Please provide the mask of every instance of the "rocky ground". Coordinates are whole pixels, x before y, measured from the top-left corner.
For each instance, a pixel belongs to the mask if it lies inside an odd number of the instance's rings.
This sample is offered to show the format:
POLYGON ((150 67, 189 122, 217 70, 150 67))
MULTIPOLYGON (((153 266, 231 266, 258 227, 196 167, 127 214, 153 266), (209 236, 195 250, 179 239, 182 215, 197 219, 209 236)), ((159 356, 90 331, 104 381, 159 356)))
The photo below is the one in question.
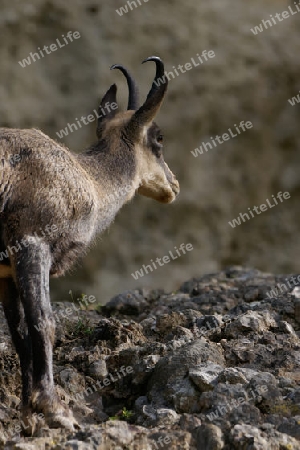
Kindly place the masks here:
POLYGON ((232 267, 221 272, 186 281, 177 292, 136 290, 123 293, 114 298, 106 305, 95 310, 75 311, 73 304, 55 304, 57 327, 54 362, 55 379, 61 397, 68 403, 81 426, 81 430, 73 433, 61 430, 50 430, 41 426, 37 437, 23 438, 19 417, 20 393, 19 366, 1 309, 0 354, 0 449, 102 449, 136 449, 259 450, 287 450, 300 449, 300 340, 300 302, 298 293, 289 276, 276 276, 238 267, 232 267), (279 282, 286 285, 278 297, 272 297, 270 291, 279 282), (62 319, 62 310, 67 318, 62 319))

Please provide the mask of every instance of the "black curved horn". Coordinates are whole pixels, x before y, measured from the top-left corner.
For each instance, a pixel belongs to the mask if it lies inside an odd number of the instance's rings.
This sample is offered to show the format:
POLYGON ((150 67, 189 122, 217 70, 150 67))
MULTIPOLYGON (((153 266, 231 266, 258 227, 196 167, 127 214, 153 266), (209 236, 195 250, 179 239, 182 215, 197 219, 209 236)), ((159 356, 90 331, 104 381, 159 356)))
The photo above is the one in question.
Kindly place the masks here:
POLYGON ((129 91, 129 96, 127 110, 137 110, 139 107, 139 97, 137 84, 131 75, 125 67, 121 65, 116 64, 110 67, 111 70, 115 69, 119 69, 123 74, 126 78, 129 91))
POLYGON ((153 56, 144 60, 142 63, 143 64, 149 61, 154 61, 156 64, 156 74, 151 88, 148 94, 147 99, 147 100, 158 91, 160 90, 159 87, 162 85, 165 89, 160 89, 162 90, 164 95, 167 88, 168 82, 167 78, 164 74, 165 70, 164 69, 164 64, 162 60, 158 57, 157 56, 153 56))
POLYGON ((164 73, 164 63, 159 57, 155 56, 151 56, 143 61, 143 63, 150 61, 154 61, 156 64, 156 72, 155 77, 150 90, 146 99, 144 103, 136 112, 133 116, 127 127, 129 133, 136 133, 137 130, 151 122, 154 118, 158 111, 163 101, 167 88, 168 84, 168 80, 164 73))

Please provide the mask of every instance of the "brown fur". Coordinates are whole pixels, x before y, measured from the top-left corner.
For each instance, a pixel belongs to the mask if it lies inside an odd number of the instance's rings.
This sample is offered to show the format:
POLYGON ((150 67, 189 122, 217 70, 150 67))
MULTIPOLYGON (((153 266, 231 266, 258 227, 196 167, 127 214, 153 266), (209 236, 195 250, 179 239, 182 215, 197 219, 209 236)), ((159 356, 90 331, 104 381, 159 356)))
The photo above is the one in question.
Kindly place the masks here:
MULTIPOLYGON (((77 424, 72 415, 60 401, 55 393, 52 369, 52 349, 54 341, 55 325, 50 303, 49 286, 49 276, 60 276, 70 269, 79 257, 83 256, 96 235, 108 227, 121 207, 132 198, 136 192, 166 203, 173 202, 179 191, 179 184, 163 159, 160 130, 153 120, 162 102, 167 87, 152 87, 146 101, 137 111, 111 111, 106 117, 99 120, 97 128, 98 141, 78 156, 36 129, 25 130, 0 128, 0 225, 1 229, 0 250, 1 259, 0 276, 1 297, 13 340, 21 361, 23 390, 23 415, 31 411, 43 412, 48 426, 64 426, 71 429, 77 424)), ((101 104, 116 102, 116 86, 112 85, 104 97, 101 104)), ((152 56, 158 67, 156 78, 163 70, 162 61, 152 56)), ((132 95, 130 105, 136 101, 136 96, 132 95)))
POLYGON ((12 268, 6 265, 0 265, 0 278, 9 278, 13 276, 12 268))

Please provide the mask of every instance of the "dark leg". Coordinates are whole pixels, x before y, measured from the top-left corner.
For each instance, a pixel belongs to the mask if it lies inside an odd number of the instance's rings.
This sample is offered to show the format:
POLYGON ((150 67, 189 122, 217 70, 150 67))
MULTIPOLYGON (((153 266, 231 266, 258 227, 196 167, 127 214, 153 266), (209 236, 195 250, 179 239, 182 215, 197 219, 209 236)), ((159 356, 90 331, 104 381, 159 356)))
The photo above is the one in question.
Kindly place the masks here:
POLYGON ((18 253, 13 256, 14 262, 14 267, 18 289, 25 313, 26 320, 32 344, 33 370, 33 381, 31 403, 34 411, 43 413, 49 426, 63 426, 72 430, 76 422, 72 415, 64 405, 59 401, 54 387, 52 363, 53 351, 53 346, 55 334, 55 323, 50 302, 49 287, 49 275, 51 264, 51 253, 49 247, 39 239, 35 238, 30 238, 30 244, 26 247, 21 249, 18 253))
POLYGON ((28 332, 27 324, 26 324, 23 307, 20 301, 16 286, 12 278, 5 279, 0 279, 0 293, 4 311, 15 348, 19 356, 21 368, 22 380, 22 402, 24 407, 28 406, 31 397, 32 387, 32 360, 31 341, 28 332))

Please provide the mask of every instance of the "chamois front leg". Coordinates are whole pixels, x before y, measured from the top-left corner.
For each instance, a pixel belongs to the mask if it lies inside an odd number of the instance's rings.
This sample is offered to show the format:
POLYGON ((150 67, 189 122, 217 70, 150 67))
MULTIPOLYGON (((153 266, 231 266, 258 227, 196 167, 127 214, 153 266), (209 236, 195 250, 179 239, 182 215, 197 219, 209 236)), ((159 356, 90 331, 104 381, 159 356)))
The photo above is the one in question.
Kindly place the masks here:
POLYGON ((22 306, 16 286, 12 278, 8 278, 4 279, 0 279, 0 294, 3 307, 10 331, 15 348, 20 360, 22 379, 22 400, 23 408, 27 408, 31 399, 32 389, 32 354, 31 341, 28 332, 27 324, 25 318, 23 306, 22 306))
POLYGON ((32 344, 33 371, 31 405, 32 411, 39 412, 44 414, 46 423, 51 427, 63 427, 72 430, 77 424, 71 412, 59 399, 56 393, 54 385, 52 361, 53 355, 53 347, 55 335, 55 323, 50 302, 49 287, 49 275, 51 264, 51 254, 49 246, 40 239, 32 237, 27 239, 28 246, 21 249, 14 257, 14 265, 16 280, 21 301, 23 305, 28 329, 32 344))

